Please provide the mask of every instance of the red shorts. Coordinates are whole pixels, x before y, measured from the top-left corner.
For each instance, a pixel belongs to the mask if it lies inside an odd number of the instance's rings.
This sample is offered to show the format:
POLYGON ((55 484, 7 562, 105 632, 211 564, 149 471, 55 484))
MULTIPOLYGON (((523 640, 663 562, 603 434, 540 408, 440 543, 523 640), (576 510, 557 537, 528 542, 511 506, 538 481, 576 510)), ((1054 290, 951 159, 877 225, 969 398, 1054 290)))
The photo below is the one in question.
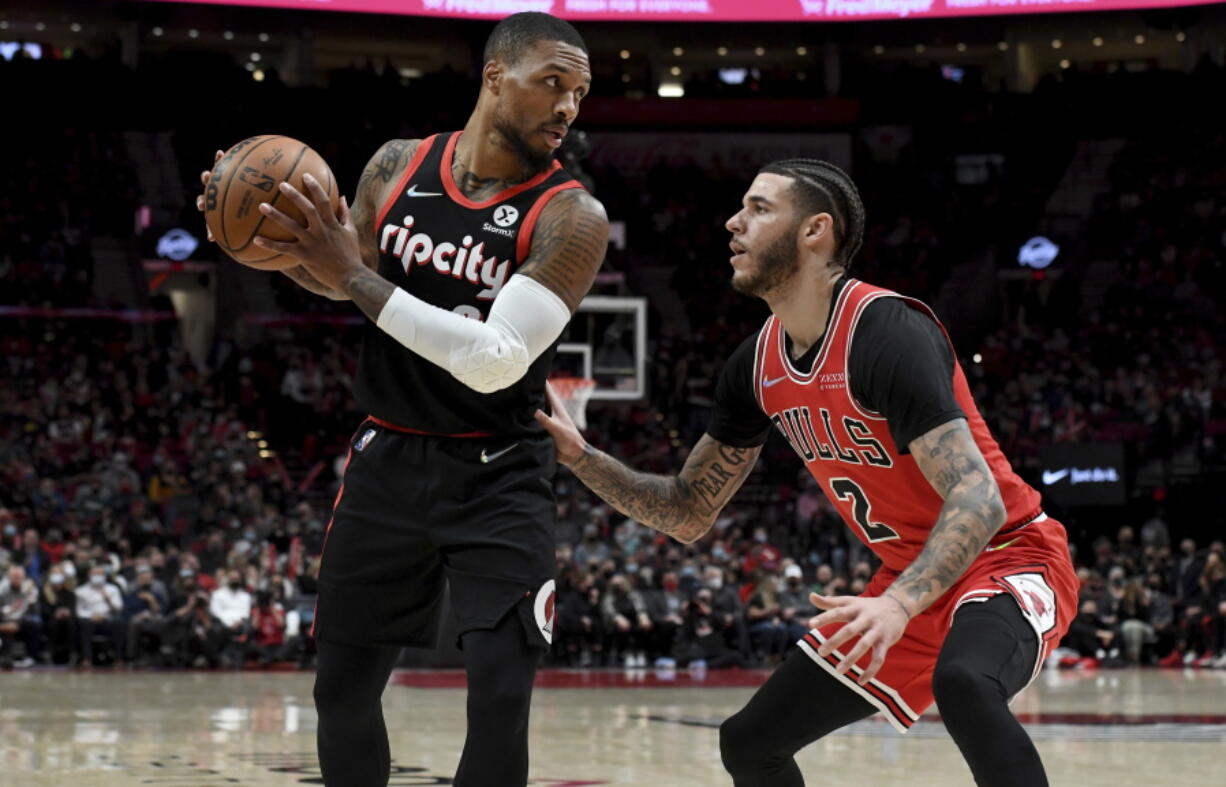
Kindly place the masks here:
MULTIPOLYGON (((855 680, 872 659, 867 652, 844 676, 834 672, 844 654, 852 649, 859 638, 853 638, 824 658, 818 655, 819 646, 845 624, 835 623, 809 632, 798 644, 814 661, 880 710, 888 721, 904 734, 933 701, 932 676, 941 647, 957 610, 966 603, 982 602, 1002 593, 1010 593, 1040 637, 1041 647, 1031 679, 1036 676, 1044 660, 1065 633, 1077 613, 1078 585, 1068 548, 1066 531, 1060 523, 1044 516, 1012 534, 1003 534, 979 556, 956 585, 909 623, 901 639, 891 647, 877 676, 863 687, 855 680)), ((862 595, 870 597, 880 596, 894 581, 900 572, 884 568, 879 570, 862 595)))

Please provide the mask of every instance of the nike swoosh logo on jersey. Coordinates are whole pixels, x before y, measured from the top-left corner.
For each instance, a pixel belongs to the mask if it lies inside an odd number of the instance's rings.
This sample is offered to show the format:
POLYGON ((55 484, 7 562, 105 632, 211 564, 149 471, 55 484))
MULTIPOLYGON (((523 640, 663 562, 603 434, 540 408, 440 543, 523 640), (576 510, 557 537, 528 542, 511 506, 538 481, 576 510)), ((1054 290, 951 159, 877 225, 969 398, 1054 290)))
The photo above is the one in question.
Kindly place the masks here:
POLYGON ((482 463, 486 463, 487 464, 495 461, 512 450, 518 447, 519 443, 517 442, 508 447, 493 453, 488 453, 488 449, 483 449, 480 458, 482 463))
POLYGON ((405 193, 409 197, 429 197, 442 196, 442 193, 422 192, 417 191, 417 184, 412 184, 405 193))
POLYGON ((987 552, 1000 550, 1005 548, 1020 540, 1020 536, 1003 543, 995 546, 990 545, 985 548, 987 552))
POLYGON ((787 379, 787 375, 778 377, 772 380, 764 380, 762 384, 763 388, 768 388, 774 386, 774 385, 787 379))

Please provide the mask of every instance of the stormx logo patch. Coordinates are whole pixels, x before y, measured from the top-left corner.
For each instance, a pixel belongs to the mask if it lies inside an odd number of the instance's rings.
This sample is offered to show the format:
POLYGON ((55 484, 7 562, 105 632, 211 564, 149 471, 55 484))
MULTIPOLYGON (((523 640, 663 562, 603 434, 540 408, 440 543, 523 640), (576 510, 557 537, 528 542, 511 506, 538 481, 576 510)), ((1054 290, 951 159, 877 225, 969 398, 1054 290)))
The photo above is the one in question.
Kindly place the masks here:
POLYGON ((376 429, 371 428, 364 433, 355 445, 354 448, 357 452, 361 452, 365 450, 372 441, 376 434, 376 429))
POLYGON ((483 231, 511 238, 516 235, 516 230, 510 228, 519 220, 519 211, 511 205, 501 205, 494 209, 492 216, 494 223, 484 222, 482 227, 483 231))

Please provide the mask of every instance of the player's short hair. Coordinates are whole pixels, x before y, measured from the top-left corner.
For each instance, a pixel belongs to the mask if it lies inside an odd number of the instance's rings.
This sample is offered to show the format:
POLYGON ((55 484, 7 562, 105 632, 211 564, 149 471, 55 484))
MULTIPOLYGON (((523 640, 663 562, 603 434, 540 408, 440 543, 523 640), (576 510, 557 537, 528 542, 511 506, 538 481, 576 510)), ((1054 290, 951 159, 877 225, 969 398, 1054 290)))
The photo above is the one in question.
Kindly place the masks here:
POLYGON ((796 206, 798 217, 827 212, 834 218, 836 243, 832 262, 846 270, 861 247, 865 228, 865 211, 855 184, 847 174, 837 166, 822 160, 798 158, 775 161, 761 168, 760 173, 776 174, 792 178, 793 184, 791 190, 796 206))
POLYGON ((536 12, 520 12, 507 17, 500 21, 491 33, 485 45, 483 57, 484 63, 494 59, 513 67, 525 53, 540 41, 557 41, 579 48, 587 55, 588 49, 582 37, 570 23, 546 13, 536 12))

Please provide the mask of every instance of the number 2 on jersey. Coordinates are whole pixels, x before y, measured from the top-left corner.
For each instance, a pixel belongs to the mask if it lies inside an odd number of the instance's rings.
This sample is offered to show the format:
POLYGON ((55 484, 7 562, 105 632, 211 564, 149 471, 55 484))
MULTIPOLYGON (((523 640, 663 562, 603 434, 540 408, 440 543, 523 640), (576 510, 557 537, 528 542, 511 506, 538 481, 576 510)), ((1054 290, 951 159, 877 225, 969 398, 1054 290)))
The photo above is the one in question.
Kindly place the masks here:
POLYGON ((900 538, 899 534, 889 526, 871 520, 871 505, 861 487, 851 479, 843 477, 831 479, 830 486, 835 496, 841 501, 851 501, 853 518, 864 533, 867 540, 871 543, 900 538))

